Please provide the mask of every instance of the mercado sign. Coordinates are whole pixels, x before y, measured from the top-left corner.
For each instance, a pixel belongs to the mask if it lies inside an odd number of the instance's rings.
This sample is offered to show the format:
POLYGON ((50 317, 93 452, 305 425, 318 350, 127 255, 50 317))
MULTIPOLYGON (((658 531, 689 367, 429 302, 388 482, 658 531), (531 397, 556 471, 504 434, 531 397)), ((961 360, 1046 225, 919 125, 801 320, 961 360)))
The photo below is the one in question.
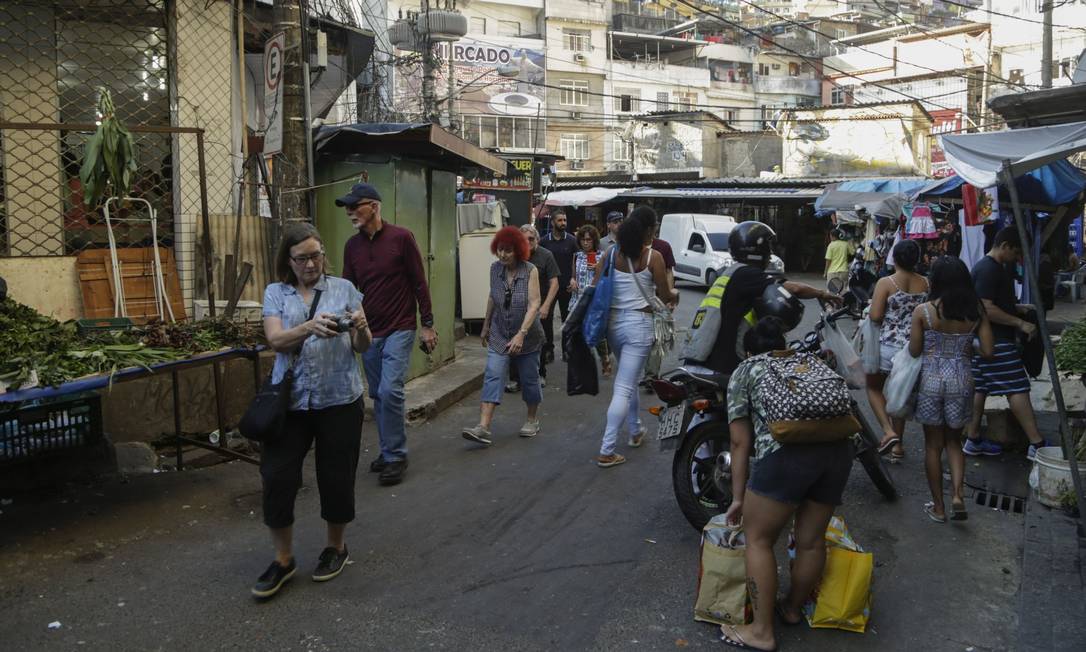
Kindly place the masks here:
MULTIPOLYGON (((519 39, 507 39, 504 44, 465 38, 450 45, 453 62, 454 112, 463 115, 484 115, 546 118, 545 50, 526 47, 518 43, 519 39)), ((397 71, 395 87, 395 103, 398 110, 421 109, 422 87, 421 68, 413 73, 397 71)), ((434 55, 439 60, 435 68, 435 94, 440 101, 449 95, 449 71, 448 60, 450 44, 442 43, 434 46, 434 55)))

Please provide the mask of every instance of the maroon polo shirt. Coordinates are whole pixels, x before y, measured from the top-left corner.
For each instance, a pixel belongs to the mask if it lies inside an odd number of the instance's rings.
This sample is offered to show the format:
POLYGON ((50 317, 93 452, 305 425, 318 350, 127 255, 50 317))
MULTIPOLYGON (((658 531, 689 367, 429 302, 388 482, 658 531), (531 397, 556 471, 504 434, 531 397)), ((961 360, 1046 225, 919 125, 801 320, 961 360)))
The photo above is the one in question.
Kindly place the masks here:
POLYGON ((658 238, 654 238, 651 247, 660 253, 664 261, 666 269, 670 270, 674 268, 676 263, 673 253, 673 251, 669 243, 658 238))
POLYGON ((343 277, 354 284, 363 293, 363 304, 373 337, 384 337, 396 330, 416 330, 416 309, 424 326, 433 326, 433 316, 430 295, 420 253, 412 233, 407 229, 386 222, 371 238, 361 231, 348 240, 344 250, 343 277))

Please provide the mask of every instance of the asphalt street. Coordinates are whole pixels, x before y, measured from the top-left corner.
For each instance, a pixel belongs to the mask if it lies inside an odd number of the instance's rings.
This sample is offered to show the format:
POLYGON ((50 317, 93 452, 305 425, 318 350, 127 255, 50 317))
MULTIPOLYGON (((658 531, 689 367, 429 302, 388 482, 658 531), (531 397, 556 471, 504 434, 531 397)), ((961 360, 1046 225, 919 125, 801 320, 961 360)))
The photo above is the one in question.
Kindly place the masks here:
MULTIPOLYGON (((347 532, 353 564, 336 580, 318 585, 308 578, 324 540, 311 459, 297 505, 296 546, 299 574, 275 599, 261 604, 249 598, 249 587, 271 560, 271 546, 260 518, 260 481, 256 468, 236 461, 202 469, 66 487, 54 493, 20 497, 0 509, 0 647, 7 650, 161 650, 222 649, 283 650, 584 650, 722 649, 716 626, 693 622, 700 538, 679 513, 670 485, 671 453, 657 451, 653 442, 636 451, 619 444, 629 463, 609 470, 594 466, 611 389, 607 381, 598 397, 565 397, 563 364, 553 365, 542 408, 543 434, 530 440, 517 437, 524 405, 511 394, 497 412, 494 445, 487 450, 463 441, 458 430, 477 421, 478 392, 410 433, 411 465, 404 485, 382 489, 365 467, 375 453, 376 430, 367 422, 357 487, 358 517, 347 532)), ((794 627, 779 630, 782 650, 1000 650, 1014 647, 1023 526, 1022 515, 972 506, 969 521, 938 525, 920 511, 928 495, 922 469, 920 431, 913 427, 906 438, 907 460, 892 471, 903 497, 893 503, 885 502, 856 463, 840 513, 859 543, 874 554, 876 564, 870 625, 865 634, 794 627)), ((687 325, 704 290, 685 287, 677 323, 687 325)), ((808 306, 804 329, 814 322, 816 307, 808 306)), ((642 393, 643 410, 653 403, 642 393)))

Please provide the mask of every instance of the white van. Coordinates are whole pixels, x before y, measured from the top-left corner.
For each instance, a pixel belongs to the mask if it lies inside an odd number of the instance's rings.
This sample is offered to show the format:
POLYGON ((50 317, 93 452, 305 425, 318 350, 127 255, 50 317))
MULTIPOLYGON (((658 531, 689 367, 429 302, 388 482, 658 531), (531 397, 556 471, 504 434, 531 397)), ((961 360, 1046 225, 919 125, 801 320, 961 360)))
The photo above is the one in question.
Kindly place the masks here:
MULTIPOLYGON (((737 223, 735 218, 724 215, 680 213, 664 215, 661 220, 659 237, 671 245, 676 261, 674 273, 676 279, 691 281, 710 286, 714 283, 722 270, 732 265, 733 261, 728 249, 729 234, 737 223)), ((774 254, 766 271, 772 275, 781 275, 784 271, 783 261, 774 254)))

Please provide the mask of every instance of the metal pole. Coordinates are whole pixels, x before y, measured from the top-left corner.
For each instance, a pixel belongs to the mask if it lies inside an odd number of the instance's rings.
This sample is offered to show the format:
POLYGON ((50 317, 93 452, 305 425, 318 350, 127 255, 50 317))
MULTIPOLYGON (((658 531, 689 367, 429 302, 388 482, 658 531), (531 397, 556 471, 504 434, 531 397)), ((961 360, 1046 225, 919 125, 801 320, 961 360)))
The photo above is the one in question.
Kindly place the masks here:
POLYGON ((453 99, 455 91, 455 73, 453 53, 454 51, 454 43, 450 41, 447 45, 448 71, 448 85, 447 83, 448 92, 446 100, 447 104, 448 128, 451 132, 453 129, 453 99))
POLYGON ((213 254, 210 230, 209 209, 207 195, 207 182, 205 164, 204 133, 200 131, 196 133, 197 143, 198 167, 203 234, 202 232, 202 245, 204 252, 205 281, 207 285, 207 291, 209 306, 209 317, 216 318, 216 311, 213 270, 213 254))
POLYGON ((1042 88, 1052 88, 1053 45, 1052 40, 1053 36, 1052 32, 1053 28, 1053 5, 1052 0, 1044 0, 1042 5, 1043 17, 1042 58, 1042 80, 1041 84, 1042 88))
POLYGON ((311 220, 315 223, 316 218, 315 207, 315 173, 313 157, 313 124, 310 74, 310 55, 308 9, 308 3, 303 3, 300 7, 302 29, 301 33, 303 90, 303 114, 305 122, 305 160, 308 191, 306 189, 307 212, 311 220))
MULTIPOLYGON (((1073 484, 1078 502, 1080 519, 1086 522, 1086 501, 1067 421, 1067 413, 1043 303, 1039 301, 1036 306, 1038 317, 1039 337, 1041 337, 1057 407, 1061 449, 1070 466, 1073 484)), ((1016 224, 1022 244, 1025 272, 1032 296, 1041 298, 1036 268, 1034 266, 1031 237, 1023 213, 1014 179, 1010 160, 1004 160, 1000 175, 1010 194, 1016 224)))
MULTIPOLYGON (((422 42, 423 80, 423 86, 422 90, 425 119, 431 122, 437 122, 433 53, 429 31, 420 36, 422 42)), ((429 0, 423 0, 421 8, 423 14, 427 15, 427 29, 429 30, 429 0)))

